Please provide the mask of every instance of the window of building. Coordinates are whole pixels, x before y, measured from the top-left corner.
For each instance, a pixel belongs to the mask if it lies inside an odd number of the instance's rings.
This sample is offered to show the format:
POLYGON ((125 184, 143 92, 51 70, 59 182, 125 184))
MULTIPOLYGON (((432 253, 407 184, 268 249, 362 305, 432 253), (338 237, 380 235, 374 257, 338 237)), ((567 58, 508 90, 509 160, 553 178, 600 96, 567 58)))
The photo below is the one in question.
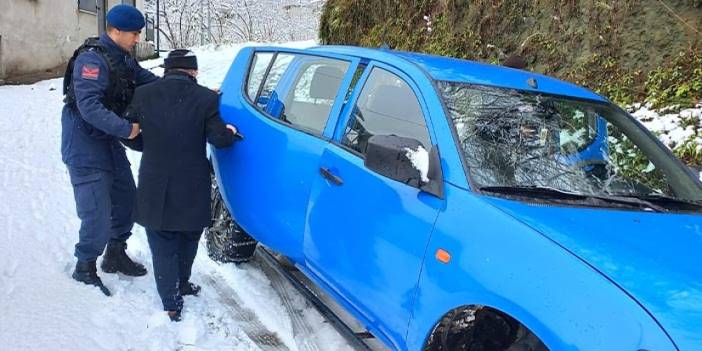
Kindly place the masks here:
POLYGON ((96 13, 97 11, 97 0, 78 0, 78 8, 79 10, 88 12, 92 13, 96 13))

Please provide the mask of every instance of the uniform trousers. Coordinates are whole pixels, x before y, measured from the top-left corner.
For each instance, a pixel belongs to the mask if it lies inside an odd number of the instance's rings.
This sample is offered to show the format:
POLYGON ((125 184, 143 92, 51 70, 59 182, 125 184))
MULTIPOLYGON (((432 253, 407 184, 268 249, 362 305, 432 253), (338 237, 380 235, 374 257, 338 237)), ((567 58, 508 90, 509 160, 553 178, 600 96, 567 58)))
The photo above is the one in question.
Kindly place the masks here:
POLYGON ((74 254, 78 261, 94 261, 103 253, 109 239, 124 242, 130 237, 132 228, 134 224, 133 216, 136 188, 130 167, 126 167, 113 171, 91 168, 67 166, 75 198, 77 214, 81 222, 79 233, 79 240, 75 247, 74 254))

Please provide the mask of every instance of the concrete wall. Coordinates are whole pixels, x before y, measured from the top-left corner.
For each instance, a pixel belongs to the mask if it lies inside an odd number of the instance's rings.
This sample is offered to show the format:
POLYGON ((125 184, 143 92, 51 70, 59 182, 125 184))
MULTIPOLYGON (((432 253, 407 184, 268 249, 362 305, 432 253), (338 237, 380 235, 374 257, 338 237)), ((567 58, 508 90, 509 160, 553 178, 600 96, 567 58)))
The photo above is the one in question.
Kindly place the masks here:
POLYGON ((0 48, 0 72, 6 76, 10 76, 34 72, 52 68, 60 65, 68 59, 85 37, 97 34, 97 22, 96 15, 77 11, 77 1, 69 0, 0 0, 0 34, 2 38, 2 48, 0 48))
POLYGON ((3 47, 2 38, 2 34, 0 34, 0 84, 3 84, 4 82, 3 78, 6 76, 3 61, 3 53, 2 49, 3 47))
MULTIPOLYGON (((87 37, 97 35, 98 29, 98 22, 96 14, 79 11, 77 0, 0 0, 0 79, 25 74, 39 72, 53 68, 66 63, 74 51, 87 37)), ((122 3, 122 0, 108 0, 108 9, 117 4, 122 3)), ((143 0, 135 0, 136 6, 143 9, 143 0)))

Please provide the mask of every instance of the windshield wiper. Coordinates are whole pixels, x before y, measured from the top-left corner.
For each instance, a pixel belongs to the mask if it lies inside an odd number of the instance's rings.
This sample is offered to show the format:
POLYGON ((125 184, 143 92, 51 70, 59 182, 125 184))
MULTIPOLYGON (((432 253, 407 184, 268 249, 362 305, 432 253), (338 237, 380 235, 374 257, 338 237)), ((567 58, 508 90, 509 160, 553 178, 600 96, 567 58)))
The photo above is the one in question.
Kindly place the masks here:
POLYGON ((610 204, 616 204, 638 208, 649 209, 658 212, 668 212, 666 208, 653 203, 644 199, 631 197, 611 196, 604 196, 569 192, 550 187, 532 186, 486 186, 479 188, 482 191, 512 195, 531 196, 541 198, 547 197, 551 199, 568 200, 574 200, 583 201, 590 205, 597 206, 603 203, 610 204))
POLYGON ((519 195, 545 195, 550 197, 569 198, 574 198, 581 199, 586 197, 581 194, 563 191, 555 188, 535 186, 484 186, 479 188, 481 191, 519 195))
POLYGON ((658 204, 667 208, 671 208, 681 210, 698 210, 702 209, 702 203, 694 200, 688 200, 676 198, 658 194, 625 194, 627 195, 622 194, 621 197, 642 199, 646 201, 658 204))

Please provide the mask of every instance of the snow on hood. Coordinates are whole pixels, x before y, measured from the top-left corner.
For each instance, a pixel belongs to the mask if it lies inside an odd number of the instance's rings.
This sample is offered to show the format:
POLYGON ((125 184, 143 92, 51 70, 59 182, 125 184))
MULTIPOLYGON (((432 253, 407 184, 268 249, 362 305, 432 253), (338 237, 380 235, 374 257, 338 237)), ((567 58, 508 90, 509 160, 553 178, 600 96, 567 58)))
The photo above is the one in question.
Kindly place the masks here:
POLYGON ((670 335, 681 350, 702 350, 702 277, 702 215, 654 213, 650 212, 534 205, 496 198, 485 198, 489 202, 558 243, 595 268, 629 293, 653 315, 670 335))

